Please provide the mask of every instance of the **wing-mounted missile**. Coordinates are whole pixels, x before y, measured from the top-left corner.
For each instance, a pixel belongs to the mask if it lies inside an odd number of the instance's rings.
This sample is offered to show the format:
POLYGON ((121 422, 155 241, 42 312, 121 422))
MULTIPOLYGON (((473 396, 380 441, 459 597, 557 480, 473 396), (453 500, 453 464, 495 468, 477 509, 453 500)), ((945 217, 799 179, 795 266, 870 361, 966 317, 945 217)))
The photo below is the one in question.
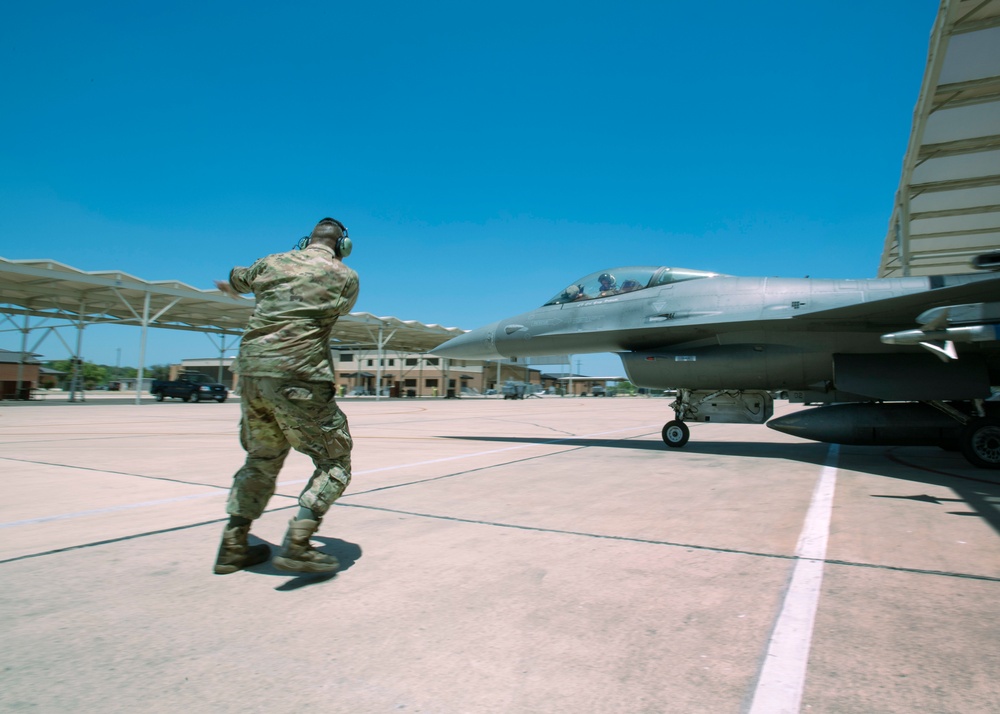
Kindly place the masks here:
POLYGON ((995 251, 988 253, 979 255, 972 259, 972 266, 978 270, 1000 271, 1000 251, 995 251))
POLYGON ((954 343, 1000 342, 1000 303, 989 302, 940 307, 928 310, 918 316, 917 322, 922 325, 920 329, 884 334, 880 339, 884 344, 901 345, 919 345, 932 352, 944 361, 959 359, 954 343))

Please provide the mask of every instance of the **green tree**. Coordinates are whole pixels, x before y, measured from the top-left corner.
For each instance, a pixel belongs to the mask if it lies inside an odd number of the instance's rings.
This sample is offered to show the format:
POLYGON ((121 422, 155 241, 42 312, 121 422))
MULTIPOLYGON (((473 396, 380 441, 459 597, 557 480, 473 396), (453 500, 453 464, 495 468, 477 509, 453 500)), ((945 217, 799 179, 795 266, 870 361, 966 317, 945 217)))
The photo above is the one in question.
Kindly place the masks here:
POLYGON ((170 365, 162 364, 158 365, 153 365, 147 368, 144 374, 144 377, 150 377, 157 380, 168 380, 170 372, 170 365))
POLYGON ((70 373, 72 369, 71 361, 67 359, 68 360, 59 360, 47 362, 44 366, 62 372, 70 373))
MULTIPOLYGON (((108 378, 108 372, 107 367, 89 362, 82 362, 78 367, 77 373, 81 380, 81 386, 85 389, 91 389, 107 382, 108 378)), ((74 374, 74 368, 72 359, 49 362, 46 366, 66 374, 62 379, 63 388, 69 388, 74 374)))
POLYGON ((97 386, 108 383, 108 374, 107 369, 103 366, 88 362, 83 362, 83 375, 84 385, 86 389, 92 389, 97 386))
POLYGON ((635 395, 636 391, 636 386, 629 381, 626 380, 618 382, 615 388, 617 394, 624 394, 635 395))

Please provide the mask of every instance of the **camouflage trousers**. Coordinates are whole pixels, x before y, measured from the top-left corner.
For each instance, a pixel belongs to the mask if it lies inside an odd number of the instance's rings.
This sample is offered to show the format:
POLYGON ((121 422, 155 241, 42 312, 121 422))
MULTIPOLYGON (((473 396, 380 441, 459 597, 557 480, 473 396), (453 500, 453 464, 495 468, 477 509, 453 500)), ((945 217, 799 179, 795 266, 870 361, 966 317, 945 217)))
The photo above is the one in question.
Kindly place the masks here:
POLYGON ((227 506, 227 514, 253 519, 259 518, 275 491, 279 472, 291 447, 311 458, 315 468, 297 503, 322 517, 345 490, 351 479, 351 451, 353 444, 346 417, 336 404, 334 383, 297 381, 277 378, 243 376, 239 384, 242 406, 240 430, 241 443, 247 454, 245 463, 235 475, 227 506))

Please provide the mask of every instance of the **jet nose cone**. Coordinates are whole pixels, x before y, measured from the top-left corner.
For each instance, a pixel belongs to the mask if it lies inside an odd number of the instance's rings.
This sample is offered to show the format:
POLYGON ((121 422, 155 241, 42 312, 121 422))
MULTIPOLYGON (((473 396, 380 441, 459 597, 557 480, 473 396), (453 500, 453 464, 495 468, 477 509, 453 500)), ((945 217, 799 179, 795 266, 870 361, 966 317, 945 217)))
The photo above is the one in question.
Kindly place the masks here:
POLYGON ((493 359, 500 356, 495 346, 495 332, 498 323, 493 323, 484 327, 478 328, 467 333, 454 338, 431 350, 432 354, 448 358, 471 359, 493 359))

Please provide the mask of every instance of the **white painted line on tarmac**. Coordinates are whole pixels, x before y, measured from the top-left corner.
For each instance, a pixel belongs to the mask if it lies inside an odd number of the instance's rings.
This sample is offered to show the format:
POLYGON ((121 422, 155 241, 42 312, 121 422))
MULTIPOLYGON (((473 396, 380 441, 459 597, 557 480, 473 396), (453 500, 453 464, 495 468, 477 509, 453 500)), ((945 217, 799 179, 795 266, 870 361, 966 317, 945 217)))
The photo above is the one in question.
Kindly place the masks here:
MULTIPOLYGON (((0 523, 0 529, 58 521, 123 511, 138 508, 154 507, 182 501, 221 496, 228 496, 229 489, 226 487, 172 498, 121 505, 112 507, 60 514, 4 523, 0 523)), ((524 449, 535 446, 557 444, 565 441, 603 436, 622 432, 652 428, 650 424, 582 435, 576 435, 555 439, 443 458, 366 470, 354 471, 352 475, 357 476, 429 465, 524 449)), ((309 479, 278 482, 279 487, 306 483, 309 479)))
POLYGON ((44 523, 48 522, 72 519, 117 512, 136 508, 153 507, 173 503, 221 495, 226 496, 229 491, 223 490, 214 490, 207 492, 203 492, 165 499, 120 505, 112 507, 60 514, 4 523, 0 523, 0 529, 5 528, 44 523))
POLYGON ((815 618, 821 591, 832 507, 836 483, 839 446, 834 443, 829 449, 826 463, 818 480, 796 549, 796 564, 778 617, 775 624, 748 714, 796 714, 800 713, 815 618))

